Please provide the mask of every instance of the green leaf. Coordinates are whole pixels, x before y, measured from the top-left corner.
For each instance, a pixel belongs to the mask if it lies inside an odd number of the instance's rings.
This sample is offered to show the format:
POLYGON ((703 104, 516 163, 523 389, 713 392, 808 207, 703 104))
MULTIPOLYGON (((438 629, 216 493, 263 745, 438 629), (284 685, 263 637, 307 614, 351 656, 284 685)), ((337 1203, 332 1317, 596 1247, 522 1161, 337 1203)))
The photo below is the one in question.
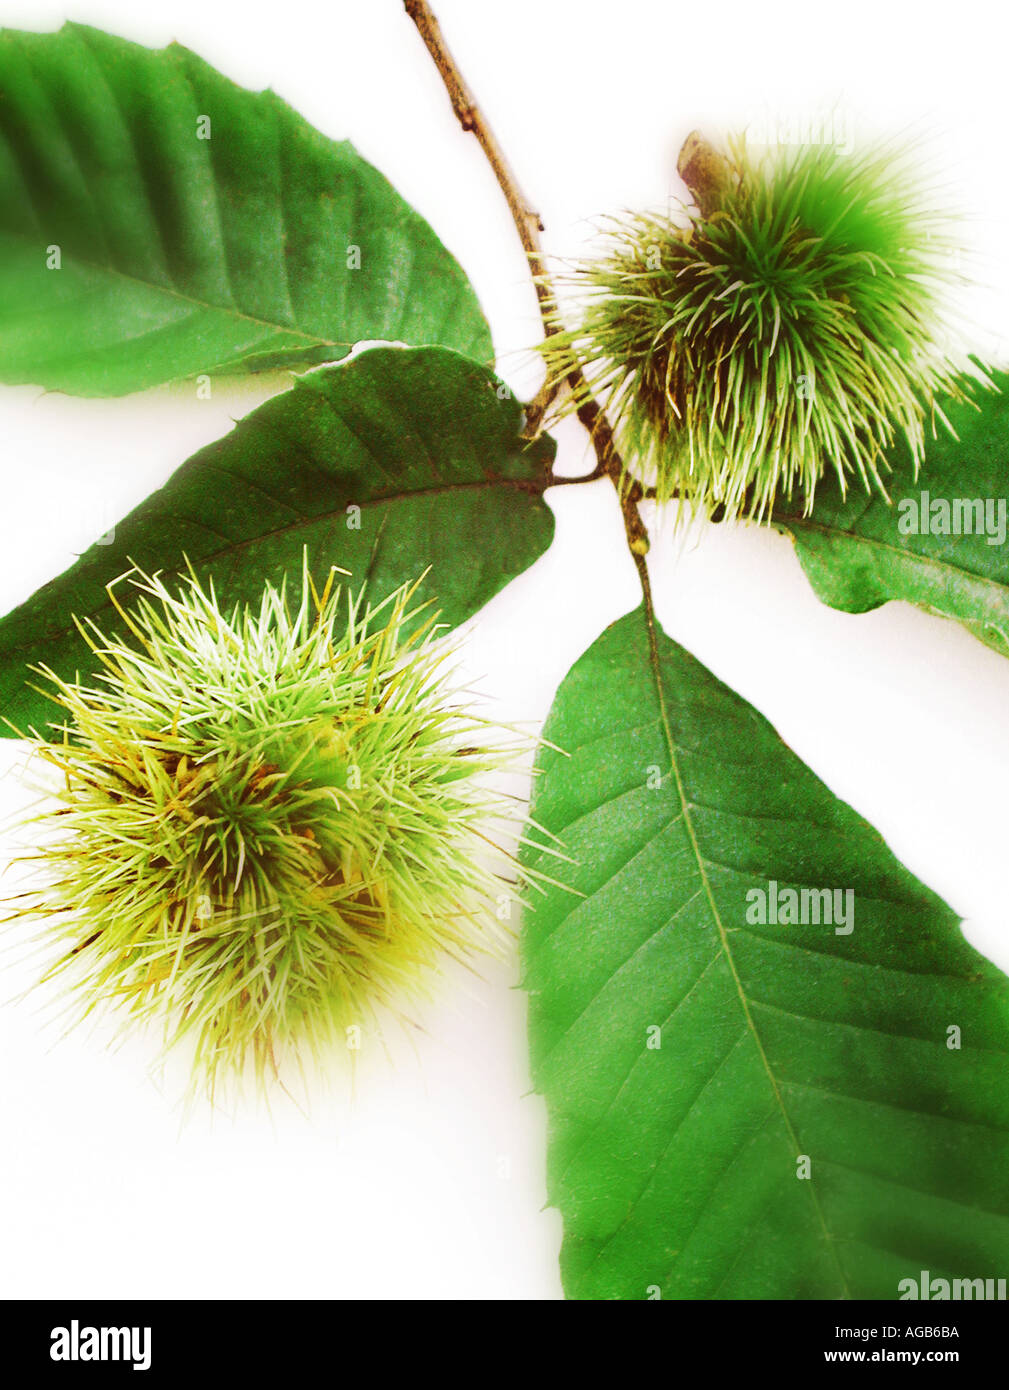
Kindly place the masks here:
POLYGON ((903 1278, 1005 1276, 1009 1264, 1009 981, 966 944, 951 910, 897 862, 877 833, 817 779, 759 714, 659 630, 640 608, 611 626, 570 671, 557 696, 543 736, 568 754, 543 748, 532 810, 534 822, 560 838, 571 864, 534 852, 525 860, 566 884, 538 897, 524 927, 524 983, 530 994, 530 1033, 535 1085, 546 1098, 550 1120, 549 1196, 565 1217, 562 1271, 568 1296, 580 1298, 746 1298, 896 1298, 903 1278), (850 935, 831 925, 762 925, 746 920, 759 890, 769 911, 772 880, 779 891, 828 888, 852 891, 850 935), (802 1154, 812 1163, 809 1179, 797 1177, 802 1154))
POLYGON ((55 707, 26 685, 28 664, 45 663, 64 677, 93 670, 95 662, 72 618, 115 619, 104 587, 135 564, 145 571, 179 571, 187 557, 199 577, 212 577, 222 603, 259 602, 266 580, 278 585, 285 574, 300 575, 304 546, 320 586, 333 564, 351 571, 354 592, 366 581, 372 601, 431 570, 419 598, 433 597, 447 625, 461 623, 546 550, 553 536, 553 518, 543 499, 555 446, 545 435, 532 444, 521 438, 522 407, 486 369, 446 349, 378 347, 295 379, 294 387, 251 412, 227 436, 194 454, 164 485, 115 527, 110 544, 95 544, 69 569, 0 621, 0 710, 20 728, 44 728, 55 707))
POLYGON ((445 344, 486 363, 494 360, 489 331, 464 273, 424 222, 349 144, 324 138, 272 92, 253 93, 236 86, 183 47, 154 51, 81 25, 67 24, 58 34, 0 33, 0 379, 88 395, 117 395, 201 373, 337 360, 358 340, 445 344), (48 267, 59 248, 60 269, 48 267))
POLYGON ((829 606, 852 613, 867 612, 892 599, 903 599, 936 614, 955 619, 992 648, 1009 655, 1009 548, 1005 528, 1009 499, 1009 375, 991 371, 1001 395, 985 394, 977 407, 965 402, 944 407, 960 439, 953 439, 944 430, 929 445, 926 462, 916 481, 907 446, 891 452, 892 475, 886 478, 893 506, 880 496, 850 489, 845 499, 835 479, 825 479, 817 489, 814 510, 809 518, 776 509, 773 523, 793 536, 800 562, 818 597, 829 606), (931 534, 928 526, 959 527, 961 534, 931 534))

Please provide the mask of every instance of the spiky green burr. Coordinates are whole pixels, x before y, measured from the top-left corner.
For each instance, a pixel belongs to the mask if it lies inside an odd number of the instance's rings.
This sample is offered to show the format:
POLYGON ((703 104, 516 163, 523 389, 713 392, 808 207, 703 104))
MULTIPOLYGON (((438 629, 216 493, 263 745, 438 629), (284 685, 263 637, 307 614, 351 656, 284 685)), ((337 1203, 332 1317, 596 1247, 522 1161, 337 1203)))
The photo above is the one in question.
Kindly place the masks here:
POLYGON ((664 215, 639 214, 611 220, 601 255, 575 265, 563 307, 571 326, 548 337, 542 347, 552 379, 560 383, 577 366, 585 377, 571 404, 592 393, 604 398, 627 469, 653 486, 660 501, 681 497, 691 510, 765 519, 776 500, 799 498, 808 512, 823 473, 885 492, 884 454, 902 436, 916 465, 922 460, 927 436, 944 417, 937 399, 960 396, 966 359, 958 353, 949 289, 960 277, 945 217, 930 206, 907 153, 883 147, 852 155, 831 144, 773 148, 754 156, 738 141, 725 156, 693 136, 679 165, 698 205, 677 222, 664 215))
POLYGON ((366 1029, 385 1006, 398 1008, 424 991, 439 960, 493 945, 500 933, 495 908, 512 861, 494 842, 505 806, 480 779, 506 765, 511 756, 485 722, 460 708, 433 621, 413 606, 415 587, 405 587, 372 609, 331 580, 320 597, 306 576, 294 607, 283 588, 266 587, 259 607, 222 611, 213 591, 191 576, 173 591, 158 577, 130 575, 135 601, 116 605, 129 632, 124 639, 82 624, 102 673, 86 684, 45 673, 63 713, 62 743, 35 738, 37 753, 61 770, 62 790, 39 851, 41 886, 16 912, 39 916, 58 954, 48 974, 66 980, 82 1014, 107 1005, 130 1024, 161 1024, 167 1045, 191 1038, 198 1075, 209 1082, 250 1065, 265 1080, 287 1053, 319 1052, 354 1026, 366 1029))

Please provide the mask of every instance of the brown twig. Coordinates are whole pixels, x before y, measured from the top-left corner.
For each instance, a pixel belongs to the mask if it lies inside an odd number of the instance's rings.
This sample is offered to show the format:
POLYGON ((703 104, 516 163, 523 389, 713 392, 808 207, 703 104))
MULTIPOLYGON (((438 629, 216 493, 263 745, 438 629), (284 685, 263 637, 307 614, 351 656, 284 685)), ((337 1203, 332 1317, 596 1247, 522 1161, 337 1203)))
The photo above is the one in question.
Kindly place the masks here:
MULTIPOLYGON (((404 0, 405 10, 414 23, 437 68, 462 129, 475 135, 499 184, 529 262, 546 337, 560 331, 555 314, 556 302, 547 271, 540 233, 544 230, 539 214, 533 210, 446 43, 437 20, 426 0, 404 0)), ((586 478, 570 480, 582 482, 609 475, 618 491, 629 545, 637 558, 645 554, 648 547, 647 535, 638 511, 638 502, 646 495, 640 485, 626 474, 606 414, 591 394, 581 370, 575 366, 566 379, 579 404, 576 415, 588 432, 597 461, 597 468, 586 478)), ((526 408, 526 435, 537 433, 558 389, 556 384, 547 384, 526 408)))
POLYGON ((540 234, 544 229, 540 217, 527 200, 489 124, 478 106, 445 41, 438 22, 425 0, 404 0, 404 8, 416 26, 435 64, 450 97, 453 109, 462 129, 475 135, 501 188, 530 265, 546 335, 557 331, 551 320, 553 297, 546 277, 543 251, 540 234))

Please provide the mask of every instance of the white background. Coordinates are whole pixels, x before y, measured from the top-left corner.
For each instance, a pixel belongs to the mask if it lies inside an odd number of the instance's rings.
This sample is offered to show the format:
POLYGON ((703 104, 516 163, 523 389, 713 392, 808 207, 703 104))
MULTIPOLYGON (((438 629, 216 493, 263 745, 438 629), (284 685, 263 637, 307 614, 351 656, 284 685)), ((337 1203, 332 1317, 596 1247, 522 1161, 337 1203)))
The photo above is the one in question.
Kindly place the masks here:
MULTIPOLYGON (((271 1115, 251 1103, 181 1119, 179 1069, 151 1078, 153 1047, 137 1040, 112 1054, 101 1036, 60 1039, 30 1002, 6 1003, 31 977, 6 954, 0 963, 0 1296, 558 1298, 559 1218, 544 1206, 545 1112, 529 1091, 522 1001, 513 963, 449 980, 410 1043, 392 1038, 393 1060, 365 1056, 353 1086, 337 1078, 300 1109, 278 1096, 271 1115)), ((930 5, 854 0, 842 7, 726 0, 719 7, 627 0, 443 0, 437 8, 447 36, 547 226, 547 247, 559 256, 581 251, 597 214, 664 203, 678 192, 674 156, 688 131, 840 114, 856 131, 923 135, 976 251, 987 290, 973 298, 977 346, 1001 358, 1009 326, 1005 125, 1005 23, 991 4, 930 5)), ((712 527, 686 547, 660 537, 650 561, 663 626, 761 710, 829 785, 878 827, 903 861, 968 919, 967 936, 1008 969, 1006 789, 1009 784, 1009 665, 953 626, 898 604, 858 618, 832 612, 814 600, 787 539, 752 529, 712 527)), ((535 303, 508 217, 473 139, 460 133, 418 37, 395 0, 219 4, 172 0, 155 7, 82 1, 71 13, 52 3, 5 4, 0 14, 11 27, 52 29, 68 16, 155 46, 177 38, 242 85, 272 87, 330 137, 349 137, 430 221, 470 274, 493 326, 504 375, 527 396, 538 380, 522 350, 538 337, 535 303)), ((29 388, 0 390, 0 612, 23 600, 201 446, 277 388, 273 381, 196 399, 188 386, 112 402, 81 402, 29 388)), ((550 493, 558 524, 555 547, 469 624, 465 658, 493 713, 537 727, 563 674, 601 629, 639 601, 609 483, 550 493)), ((28 803, 21 744, 0 742, 0 862, 14 851, 10 818, 28 803)), ((573 474, 590 466, 583 432, 563 426, 560 468, 573 474)))

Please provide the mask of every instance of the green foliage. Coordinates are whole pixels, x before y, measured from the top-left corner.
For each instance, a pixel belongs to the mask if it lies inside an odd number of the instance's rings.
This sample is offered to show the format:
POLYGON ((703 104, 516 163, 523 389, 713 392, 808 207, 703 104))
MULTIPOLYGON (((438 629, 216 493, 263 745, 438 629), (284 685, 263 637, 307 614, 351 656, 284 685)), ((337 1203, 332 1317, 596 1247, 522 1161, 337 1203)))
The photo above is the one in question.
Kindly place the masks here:
POLYGON ((1009 655, 1009 548, 999 532, 1009 510, 1009 474, 1006 461, 1009 442, 1009 375, 994 370, 990 374, 1001 394, 986 396, 979 407, 955 402, 947 407, 956 438, 940 433, 927 447, 926 465, 918 478, 906 445, 897 445, 889 454, 888 502, 882 498, 857 494, 845 496, 834 479, 824 480, 811 515, 804 516, 783 507, 774 510, 773 523, 793 536, 800 562, 819 599, 831 606, 854 614, 869 611, 890 600, 904 600, 959 622, 995 650, 1009 655))
POLYGON ((17 727, 44 729, 50 702, 28 684, 27 664, 44 661, 66 679, 94 667, 73 617, 105 619, 111 610, 105 587, 134 563, 149 572, 181 570, 186 556, 200 578, 212 576, 222 603, 256 602, 266 579, 279 588, 285 574, 299 572, 303 548, 308 546, 320 588, 331 565, 342 566, 374 601, 429 570, 424 592, 435 597, 442 621, 453 626, 467 618, 548 548, 554 521, 543 499, 555 446, 546 436, 531 444, 521 438, 522 407, 485 369, 445 349, 374 348, 342 364, 317 369, 245 417, 228 436, 200 451, 116 527, 111 544, 95 544, 73 566, 0 621, 0 709, 17 727))
POLYGON ((555 887, 525 915, 524 958, 534 1079, 550 1111, 549 1197, 565 1216, 562 1273, 568 1295, 577 1298, 681 1298, 895 1298, 904 1277, 992 1274, 1009 1263, 1009 981, 964 942, 952 912, 898 863, 875 831, 838 799, 792 754, 760 715, 651 624, 641 608, 610 627, 568 673, 544 730, 531 815, 571 856, 555 887), (849 930, 823 924, 753 924, 749 893, 768 894, 776 889, 850 889, 849 930))
POLYGON ((547 339, 542 348, 554 379, 563 379, 576 363, 586 372, 587 394, 603 393, 627 466, 654 483, 659 499, 682 496, 696 509, 765 518, 776 498, 793 498, 808 512, 821 473, 833 471, 843 492, 853 476, 866 489, 880 487, 885 448, 900 436, 919 463, 937 392, 958 390, 946 351, 945 286, 955 278, 943 220, 928 205, 902 157, 883 149, 852 157, 827 144, 789 151, 782 147, 756 158, 736 147, 712 209, 679 225, 658 214, 613 219, 606 249, 597 259, 579 264, 572 278, 572 328, 547 339))
MULTIPOLYGON (((896 861, 879 835, 790 752, 763 718, 658 629, 644 575, 645 605, 610 627, 568 673, 547 722, 520 871, 497 842, 510 810, 483 783, 512 757, 450 685, 438 632, 467 619, 550 546, 553 441, 526 438, 523 409, 491 371, 490 334, 465 275, 428 227, 348 144, 325 139, 273 94, 243 91, 177 44, 159 53, 72 23, 57 34, 0 33, 0 381, 109 396, 198 375, 282 366, 312 369, 191 459, 72 566, 0 621, 0 711, 62 778, 38 848, 40 878, 12 912, 32 919, 78 1015, 109 1009, 127 1026, 159 1024, 167 1046, 188 1040, 207 1086, 248 1067, 262 1083, 289 1057, 319 1054, 426 991, 439 961, 496 945, 492 901, 515 876, 542 889, 523 929, 534 1077, 550 1112, 549 1196, 564 1216, 563 1277, 572 1298, 895 1298, 902 1278, 1001 1275, 1009 1258, 1009 981, 964 942, 952 911, 896 861)), ((632 214, 614 220, 602 255, 577 267, 544 346, 549 385, 574 384, 568 404, 596 422, 597 469, 617 481, 627 536, 640 568, 648 544, 628 475, 693 511, 756 518, 789 532, 818 596, 853 613, 899 597, 950 617, 1009 655, 1009 569, 991 537, 901 530, 902 507, 927 490, 942 501, 1009 501, 1003 469, 1007 394, 969 405, 982 369, 956 361, 946 299, 956 250, 902 153, 886 147, 852 158, 830 145, 723 156, 698 141, 685 165, 698 208, 682 219, 632 214), (608 445, 607 419, 625 462, 622 480, 608 445)), ((461 83, 425 7, 408 6, 460 112, 461 83)), ((540 260, 520 194, 506 188, 525 245, 540 260)))
POLYGON ((356 341, 377 339, 444 344, 488 363, 494 358, 488 329, 467 279, 427 225, 349 144, 324 138, 272 92, 253 93, 237 87, 183 47, 154 51, 81 25, 67 24, 57 35, 2 31, 0 46, 0 379, 92 396, 117 395, 203 373, 332 361, 345 355, 356 341))
POLYGON ((291 1047, 317 1050, 347 1029, 371 1025, 377 1007, 415 995, 441 954, 461 955, 493 938, 493 896, 501 882, 484 865, 492 814, 502 809, 472 779, 502 765, 482 722, 462 712, 444 674, 445 652, 433 639, 430 623, 406 637, 414 588, 403 588, 374 608, 329 582, 320 597, 309 582, 307 565, 298 606, 269 585, 256 606, 227 612, 193 577, 176 593, 143 574, 132 581, 140 597, 120 614, 130 633, 125 642, 89 624, 83 629, 103 669, 92 683, 68 683, 49 673, 65 719, 62 745, 35 744, 66 778, 39 854, 43 886, 19 906, 18 915, 42 916, 44 939, 60 949, 47 977, 66 978, 83 1014, 111 1003, 132 1023, 160 1023, 168 1045, 192 1036, 196 1065, 212 1088, 218 1074, 252 1062, 260 1080, 291 1047))

